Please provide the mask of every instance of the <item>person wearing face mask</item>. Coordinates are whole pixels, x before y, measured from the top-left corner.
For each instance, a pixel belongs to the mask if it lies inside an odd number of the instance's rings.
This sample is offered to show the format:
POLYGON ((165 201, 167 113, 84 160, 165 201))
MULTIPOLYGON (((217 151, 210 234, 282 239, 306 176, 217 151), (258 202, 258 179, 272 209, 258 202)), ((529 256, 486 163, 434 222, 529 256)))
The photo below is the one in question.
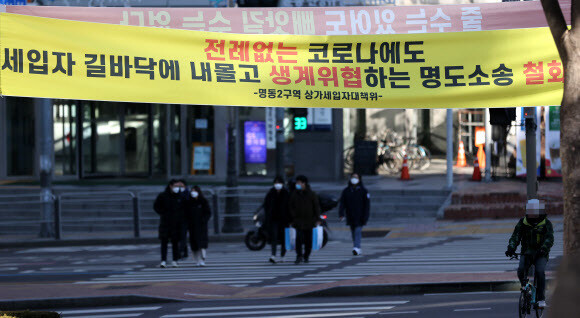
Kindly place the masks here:
POLYGON ((180 259, 179 244, 181 236, 181 228, 184 221, 184 204, 185 198, 182 193, 185 188, 185 184, 178 180, 172 179, 169 183, 164 192, 160 193, 157 197, 154 203, 154 209, 160 216, 159 232, 158 236, 161 241, 161 262, 160 267, 165 268, 167 260, 168 245, 171 240, 173 260, 171 264, 172 267, 178 267, 177 261, 180 259))
POLYGON ((197 266, 205 266, 206 250, 208 247, 208 222, 211 216, 211 212, 208 200, 203 195, 199 186, 194 186, 191 190, 186 205, 186 217, 189 233, 190 246, 193 253, 193 259, 197 266))
POLYGON ((365 187, 363 186, 361 176, 356 173, 352 173, 347 187, 343 191, 341 195, 339 209, 339 216, 341 223, 346 216, 347 223, 350 227, 353 241, 353 248, 352 253, 356 256, 362 254, 361 246, 362 232, 362 227, 367 224, 370 214, 370 195, 365 187))
POLYGON ((318 198, 315 193, 311 190, 306 177, 301 175, 296 178, 296 190, 291 193, 289 203, 289 209, 292 225, 296 230, 296 245, 295 245, 297 256, 295 264, 308 263, 312 247, 312 233, 315 226, 320 224, 320 207, 318 198))
POLYGON ((277 176, 274 180, 273 186, 267 194, 263 203, 265 214, 265 220, 264 225, 266 230, 267 230, 270 241, 272 254, 268 261, 274 264, 278 262, 284 262, 284 257, 286 253, 285 245, 283 241, 285 228, 288 227, 290 217, 289 216, 288 208, 289 192, 284 186, 284 181, 281 176, 277 176), (276 260, 277 247, 279 243, 281 246, 281 259, 276 260))
POLYGON ((521 244, 521 255, 518 269, 517 271, 519 280, 523 288, 527 272, 533 263, 535 266, 535 280, 537 283, 537 298, 539 308, 546 308, 545 295, 545 271, 546 265, 549 259, 549 252, 554 243, 553 225, 547 218, 543 205, 536 199, 530 199, 526 205, 526 214, 524 218, 520 219, 516 226, 510 239, 505 255, 508 257, 514 257, 517 247, 521 244))

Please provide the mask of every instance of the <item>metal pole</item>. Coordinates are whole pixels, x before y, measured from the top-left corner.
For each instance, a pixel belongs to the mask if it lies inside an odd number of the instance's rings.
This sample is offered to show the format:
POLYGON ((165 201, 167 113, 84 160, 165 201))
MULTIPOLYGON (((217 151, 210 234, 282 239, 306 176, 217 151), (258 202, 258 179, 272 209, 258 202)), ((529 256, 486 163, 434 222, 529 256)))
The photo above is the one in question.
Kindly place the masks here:
POLYGON ((139 201, 138 196, 134 196, 132 199, 133 205, 133 209, 134 229, 134 237, 139 239, 140 235, 140 216, 139 201))
POLYGON ((527 192, 527 199, 537 199, 537 166, 536 157, 537 153, 536 144, 536 131, 537 127, 536 120, 536 111, 535 107, 525 107, 524 111, 525 115, 526 147, 526 170, 527 192))
POLYGON ((450 191, 453 187, 453 109, 447 109, 446 114, 446 133, 447 145, 446 154, 447 160, 446 183, 446 188, 450 191))
POLYGON ((485 178, 485 182, 491 182, 491 161, 492 157, 491 144, 492 142, 491 133, 490 114, 489 109, 484 109, 485 135, 485 151, 486 159, 485 178))
MULTIPOLYGON (((284 152, 284 145, 285 143, 284 130, 282 126, 280 129, 276 129, 276 175, 284 177, 286 176, 285 171, 285 163, 284 161, 285 157, 284 152)), ((285 110, 284 108, 276 108, 276 124, 280 124, 283 125, 284 116, 285 110)))
POLYGON ((237 145, 237 127, 239 111, 237 107, 230 107, 230 122, 227 128, 228 136, 227 171, 226 186, 228 188, 225 193, 226 197, 225 216, 222 232, 227 233, 238 233, 243 231, 239 214, 239 197, 237 196, 238 178, 237 145))
POLYGON ((54 233, 52 223, 54 219, 54 206, 52 190, 52 180, 53 162, 52 149, 53 145, 52 122, 52 104, 50 99, 37 99, 36 101, 39 108, 40 131, 39 138, 39 156, 40 178, 41 226, 39 236, 45 238, 50 237, 54 237, 54 233))

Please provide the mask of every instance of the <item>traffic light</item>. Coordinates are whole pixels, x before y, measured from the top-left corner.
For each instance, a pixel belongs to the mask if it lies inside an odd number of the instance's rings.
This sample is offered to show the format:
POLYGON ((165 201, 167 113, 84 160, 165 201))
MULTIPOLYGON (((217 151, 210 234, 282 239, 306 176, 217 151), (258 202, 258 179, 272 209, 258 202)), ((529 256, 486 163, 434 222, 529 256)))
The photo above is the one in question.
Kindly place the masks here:
POLYGON ((490 108, 490 125, 497 125, 506 126, 511 125, 512 121, 516 121, 516 108, 490 108))

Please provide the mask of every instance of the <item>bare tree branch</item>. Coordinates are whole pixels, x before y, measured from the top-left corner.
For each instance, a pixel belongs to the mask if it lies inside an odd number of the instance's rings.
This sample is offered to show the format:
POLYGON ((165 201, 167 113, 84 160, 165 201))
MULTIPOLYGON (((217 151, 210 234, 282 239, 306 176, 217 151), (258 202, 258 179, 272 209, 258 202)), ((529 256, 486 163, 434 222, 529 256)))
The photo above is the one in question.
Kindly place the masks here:
MULTIPOLYGON (((552 34, 561 59, 565 64, 567 61, 567 53, 564 44, 564 38, 568 30, 567 25, 560 6, 558 0, 541 0, 542 5, 546 18, 547 22, 552 34)), ((575 13, 580 7, 580 6, 575 4, 577 0, 572 0, 572 13, 574 18, 575 13)), ((572 23, 574 24, 575 19, 573 18, 572 23)), ((576 15, 576 16, 580 17, 580 14, 576 15)))

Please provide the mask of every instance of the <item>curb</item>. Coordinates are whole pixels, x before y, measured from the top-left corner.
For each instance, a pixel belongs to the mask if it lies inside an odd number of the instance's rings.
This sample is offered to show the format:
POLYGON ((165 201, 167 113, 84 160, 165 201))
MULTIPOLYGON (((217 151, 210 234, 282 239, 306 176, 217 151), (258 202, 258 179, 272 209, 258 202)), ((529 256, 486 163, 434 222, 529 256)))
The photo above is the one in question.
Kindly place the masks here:
MULTIPOLYGON (((21 241, 8 241, 0 242, 0 249, 17 248, 55 247, 82 246, 109 245, 133 245, 158 244, 160 240, 156 237, 148 237, 144 238, 108 238, 86 239, 41 240, 21 241)), ((209 242, 243 242, 246 233, 237 233, 235 234, 209 235, 209 242)))
POLYGON ((514 280, 512 281, 482 282, 464 282, 442 283, 395 284, 375 285, 350 285, 333 287, 325 289, 290 296, 291 298, 314 297, 337 297, 360 296, 371 296, 432 293, 453 293, 476 292, 518 291, 520 287, 519 281, 514 280))
POLYGON ((122 295, 120 296, 106 296, 90 297, 68 298, 29 299, 23 300, 0 301, 0 311, 34 310, 40 309, 63 308, 98 307, 103 306, 127 306, 145 304, 174 303, 179 302, 183 302, 183 300, 167 298, 136 295, 122 295))

